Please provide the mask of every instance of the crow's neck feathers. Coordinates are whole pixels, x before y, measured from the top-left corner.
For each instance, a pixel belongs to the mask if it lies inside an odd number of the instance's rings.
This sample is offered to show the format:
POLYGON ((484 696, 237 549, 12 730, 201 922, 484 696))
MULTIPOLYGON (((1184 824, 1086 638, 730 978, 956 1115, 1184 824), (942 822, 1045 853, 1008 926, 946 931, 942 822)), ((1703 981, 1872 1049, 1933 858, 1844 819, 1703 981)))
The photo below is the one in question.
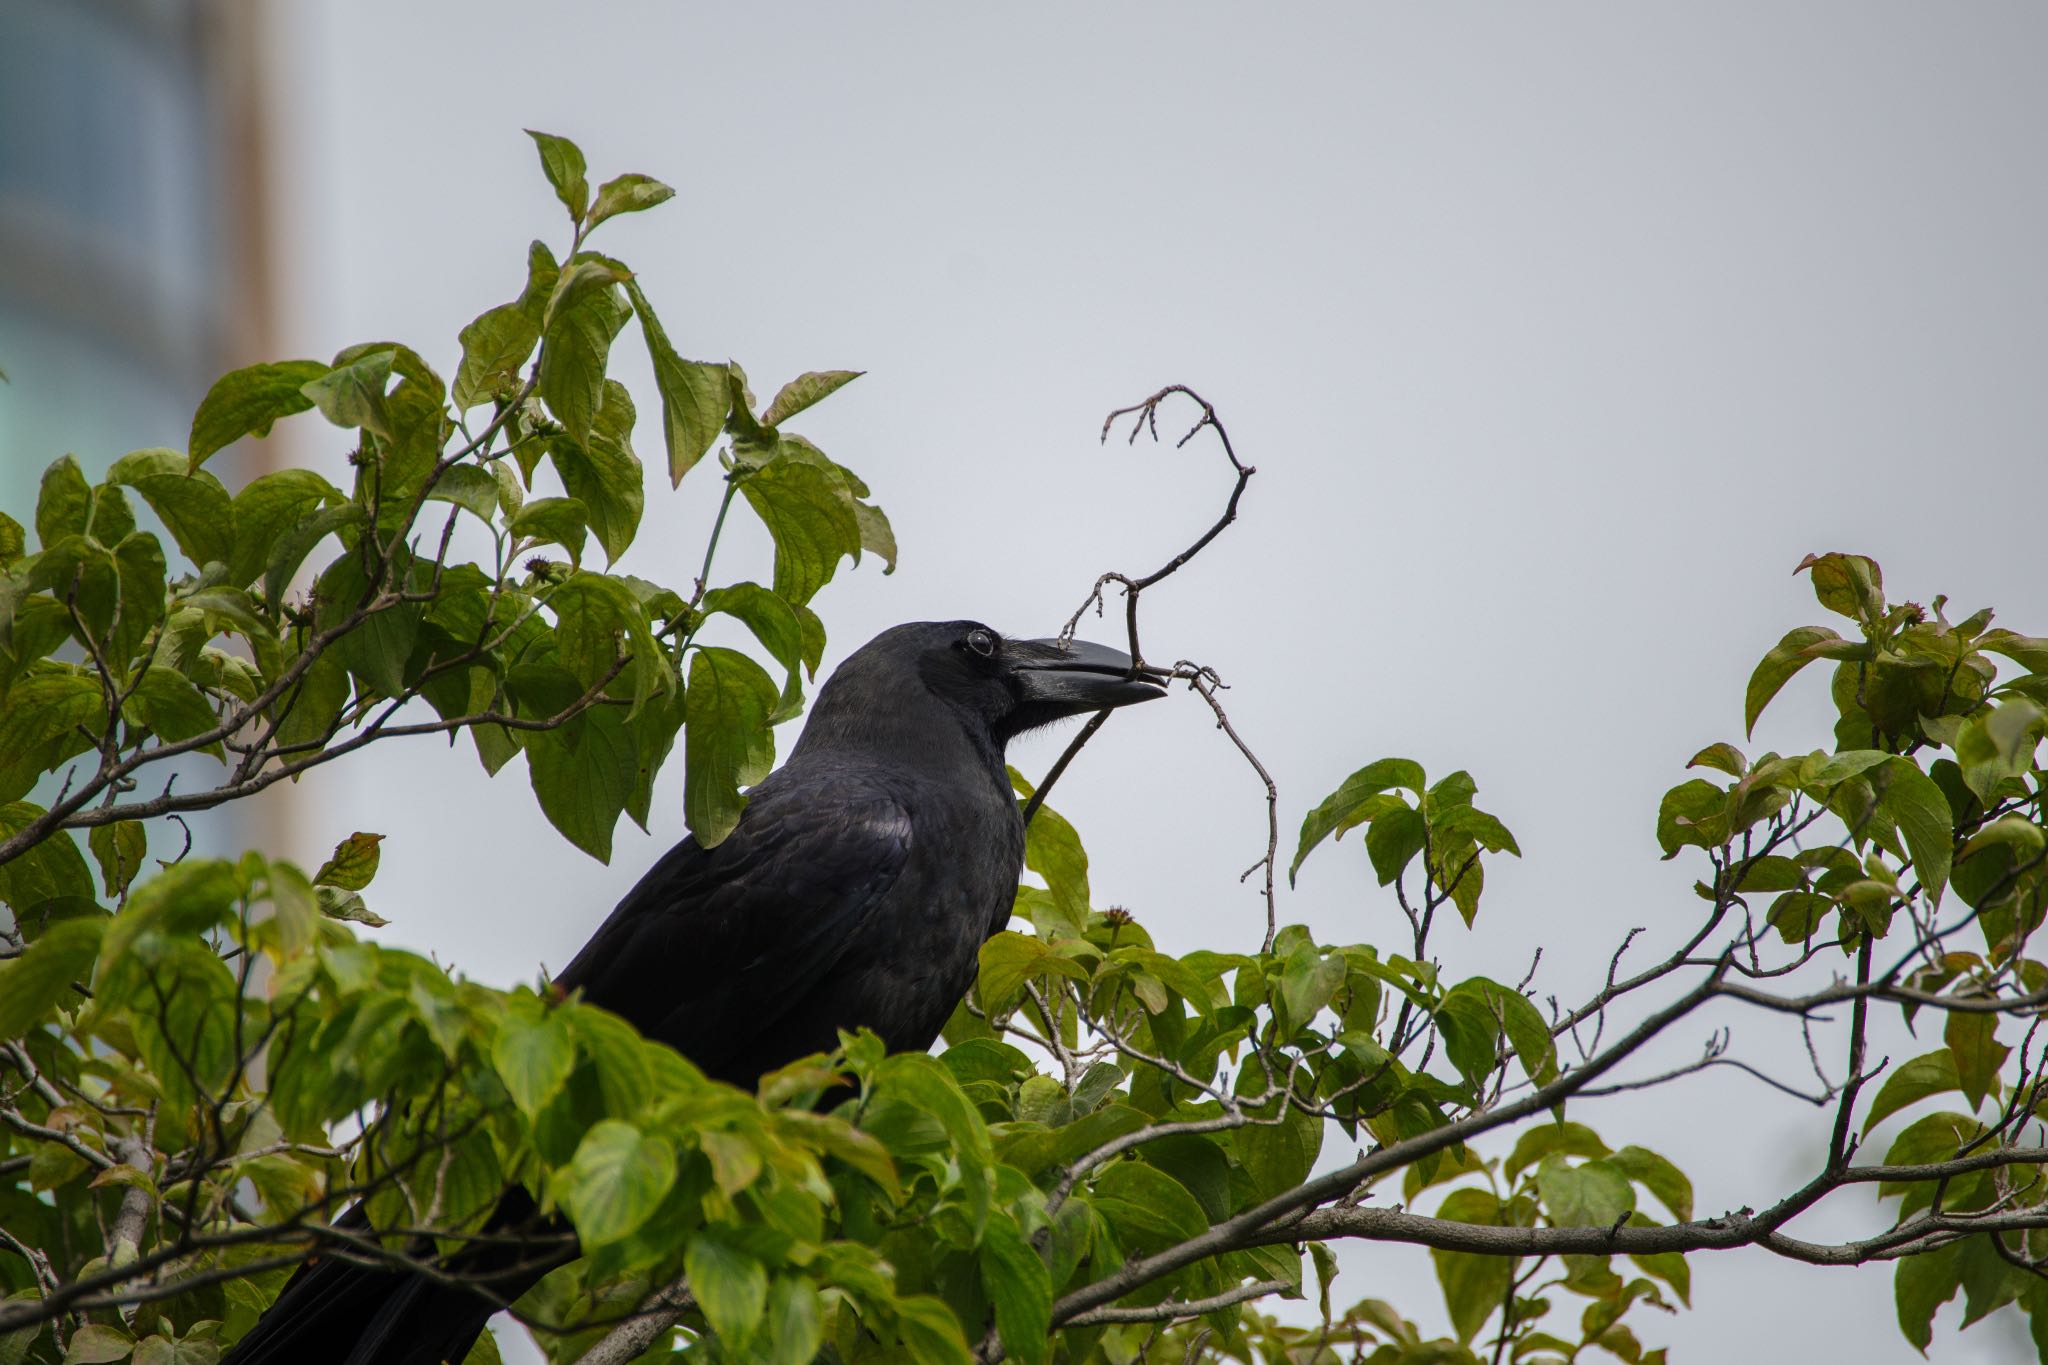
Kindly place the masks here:
POLYGON ((906 769, 956 781, 966 759, 1007 791, 1003 749, 987 718, 929 690, 913 668, 855 667, 843 666, 821 690, 790 758, 793 765, 810 758, 869 758, 899 772, 906 769))

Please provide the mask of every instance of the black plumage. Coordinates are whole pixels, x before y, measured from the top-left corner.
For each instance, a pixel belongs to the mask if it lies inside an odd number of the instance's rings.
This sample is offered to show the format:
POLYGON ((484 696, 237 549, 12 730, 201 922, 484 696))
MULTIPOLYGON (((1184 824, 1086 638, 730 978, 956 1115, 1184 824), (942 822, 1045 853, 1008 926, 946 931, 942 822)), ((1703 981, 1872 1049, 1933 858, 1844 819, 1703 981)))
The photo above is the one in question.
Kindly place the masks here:
MULTIPOLYGON (((652 867, 555 981, 686 1054, 709 1075, 743 1086, 798 1057, 835 1046, 839 1029, 872 1028, 894 1049, 927 1048, 973 980, 979 946, 1006 923, 1024 852, 1024 826, 1005 772, 1004 747, 1017 734, 1061 718, 1162 695, 1120 652, 1084 642, 1009 640, 971 620, 895 626, 849 657, 822 688, 789 762, 753 789, 736 829, 710 850, 687 837, 652 867)), ((227 1359, 227 1365, 303 1362, 307 1365, 422 1365, 463 1358, 493 1309, 480 1295, 427 1278, 328 1259, 303 1270, 227 1359)), ((511 1252, 474 1252, 458 1269, 509 1301, 547 1268, 506 1268, 511 1252)), ((488 1225, 505 1230, 533 1224, 533 1202, 515 1187, 488 1225)))

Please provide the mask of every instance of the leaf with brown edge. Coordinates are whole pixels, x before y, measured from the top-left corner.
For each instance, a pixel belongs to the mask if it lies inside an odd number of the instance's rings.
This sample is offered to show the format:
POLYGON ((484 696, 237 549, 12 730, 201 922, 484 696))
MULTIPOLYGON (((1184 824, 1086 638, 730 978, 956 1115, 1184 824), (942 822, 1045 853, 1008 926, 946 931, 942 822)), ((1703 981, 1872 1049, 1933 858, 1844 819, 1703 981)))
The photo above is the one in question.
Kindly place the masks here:
POLYGON ((333 856, 320 867, 313 880, 318 885, 332 886, 351 891, 359 891, 367 887, 375 876, 380 860, 380 845, 385 836, 381 834, 356 832, 336 845, 333 856))
POLYGON ((1805 556, 1795 568, 1794 574, 1810 571, 1813 588, 1820 603, 1829 610, 1852 619, 1871 621, 1883 614, 1882 571, 1875 561, 1863 555, 1830 552, 1805 556))
POLYGON ((835 370, 806 373, 782 386, 759 419, 762 425, 772 427, 811 406, 862 375, 864 371, 835 370))

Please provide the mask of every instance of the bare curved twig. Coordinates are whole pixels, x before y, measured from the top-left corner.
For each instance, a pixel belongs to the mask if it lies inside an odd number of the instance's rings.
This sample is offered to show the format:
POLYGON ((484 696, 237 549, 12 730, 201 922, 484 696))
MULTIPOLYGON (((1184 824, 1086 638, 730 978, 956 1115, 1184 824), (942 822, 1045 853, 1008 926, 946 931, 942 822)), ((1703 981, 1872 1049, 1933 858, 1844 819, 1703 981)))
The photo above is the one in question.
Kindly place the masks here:
MULTIPOLYGON (((1236 520, 1241 497, 1257 468, 1241 461, 1213 406, 1187 385, 1170 384, 1138 403, 1114 410, 1105 418, 1099 438, 1105 443, 1119 419, 1132 418, 1126 444, 1133 444, 1142 432, 1158 441, 1157 418, 1161 404, 1178 394, 1198 404, 1202 415, 1174 445, 1183 447, 1204 430, 1213 430, 1236 478, 1220 516, 1192 543, 1151 573, 1137 577, 1111 571, 1098 576, 1088 596, 1062 626, 1060 638, 1069 640, 1091 605, 1101 614, 1105 588, 1115 583, 1124 590, 1126 626, 1134 673, 1141 669, 1187 682, 1213 711, 1218 725, 1255 771, 1266 791, 1268 838, 1265 855, 1242 875, 1246 877, 1262 869, 1266 922, 1262 950, 1270 950, 1277 930, 1275 875, 1279 838, 1277 787, 1269 771, 1235 729, 1217 694, 1224 685, 1214 670, 1182 659, 1170 670, 1146 664, 1141 645, 1137 604, 1143 592, 1181 569, 1236 520)), ((1096 715, 1063 752, 1024 807, 1028 822, 1067 766, 1100 728, 1107 712, 1096 715)))

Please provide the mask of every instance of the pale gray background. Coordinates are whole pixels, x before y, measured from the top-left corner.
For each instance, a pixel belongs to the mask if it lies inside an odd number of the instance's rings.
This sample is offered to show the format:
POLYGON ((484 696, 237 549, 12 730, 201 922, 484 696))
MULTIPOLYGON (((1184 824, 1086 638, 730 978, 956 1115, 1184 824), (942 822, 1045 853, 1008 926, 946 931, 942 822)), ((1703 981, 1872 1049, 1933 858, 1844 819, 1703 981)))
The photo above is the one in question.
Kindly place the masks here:
MULTIPOLYGON (((975 614, 1008 631, 1051 633, 1101 569, 1147 570, 1205 525, 1229 482, 1213 449, 1097 448, 1102 413, 1177 380, 1215 400, 1257 476, 1238 527, 1148 604, 1151 649, 1220 668, 1236 720, 1282 781, 1288 848, 1302 812, 1356 765, 1388 753, 1471 770, 1528 855, 1490 877, 1480 932, 1443 935, 1449 969, 1518 979, 1539 944, 1546 990, 1583 995, 1628 925, 1664 946, 1697 914, 1693 862, 1657 863, 1654 802, 1701 743, 1739 736, 1742 682, 1781 631, 1821 616, 1793 566, 1808 550, 1857 549, 1880 558, 1896 595, 1998 605, 2013 628, 2048 631, 2041 572, 2044 271, 2042 11, 2024 6, 1804 5, 1463 7, 454 5, 366 3, 273 10, 286 354, 401 338, 452 372, 457 328, 516 290, 529 236, 565 237, 522 125, 580 139, 597 179, 633 168, 679 184, 679 201, 599 237, 633 264, 685 353, 742 360, 763 396, 802 368, 870 371, 799 427, 871 481, 904 546, 900 572, 850 571, 822 595, 833 660, 896 620, 975 614)), ((311 861, 353 828, 390 834, 373 903, 395 922, 383 935, 502 985, 559 964, 680 827, 679 774, 666 776, 651 838, 623 827, 612 867, 593 864, 545 826, 517 769, 487 782, 469 752, 420 741, 306 782, 296 852, 311 861)), ((1172 949, 1255 942, 1259 904, 1235 879, 1263 842, 1258 788, 1191 698, 1117 716, 1058 797, 1091 842, 1098 903, 1128 903, 1172 949)), ((1893 1327, 1889 1271, 1825 1272, 1750 1254, 1695 1257, 1696 1312, 1636 1324, 1680 1359, 1912 1359, 1893 1327)), ((1651 1098, 1579 1114, 1692 1170, 1704 1212, 1767 1201, 1808 1168, 1820 1129, 1812 1112, 1726 1071, 1651 1098)), ((1313 861, 1282 910, 1327 937, 1398 943, 1399 917, 1350 841, 1313 861)), ((717 488, 702 472, 676 496, 655 488, 631 569, 679 585, 693 572, 717 488)), ((1382 1294, 1436 1327, 1443 1315, 1423 1252, 1373 1247, 1348 1253, 1339 1295, 1382 1294)), ((1819 677, 1792 686, 1755 746, 1806 749, 1829 739, 1819 677)), ((1952 1306, 1934 1354, 1951 1362, 2032 1358, 2003 1322, 1954 1337, 1952 1306)), ((1797 1034, 1736 1019, 1739 1048, 1799 1080, 1797 1034)), ((1883 1225, 1889 1216, 1846 1195, 1840 1213, 1798 1225, 1815 1236, 1883 1225)), ((722 572, 766 574, 763 542, 737 540, 722 572)), ((626 372, 649 414, 654 395, 630 331, 626 372)), ((659 463, 659 429, 642 421, 641 454, 659 463)), ((1035 770, 1058 752, 1052 739, 1020 755, 1035 770)), ((1682 1058, 1707 1032, 1699 1021, 1667 1053, 1682 1058)))

